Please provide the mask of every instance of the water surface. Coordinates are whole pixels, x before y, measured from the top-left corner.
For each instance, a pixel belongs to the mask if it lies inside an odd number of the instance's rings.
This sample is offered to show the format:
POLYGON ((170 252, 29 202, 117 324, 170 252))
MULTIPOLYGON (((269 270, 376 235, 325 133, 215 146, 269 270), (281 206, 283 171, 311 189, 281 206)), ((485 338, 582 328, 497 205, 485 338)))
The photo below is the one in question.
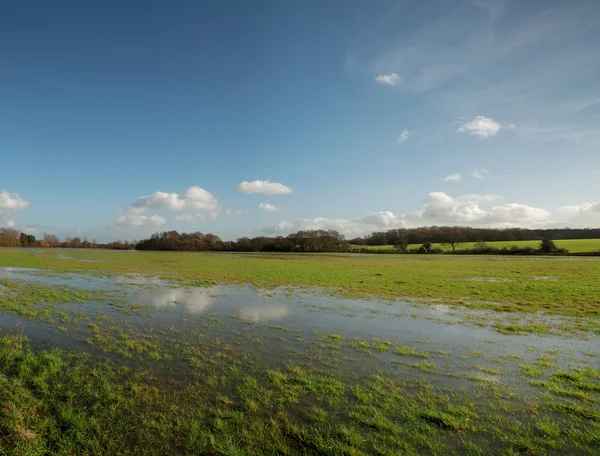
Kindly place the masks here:
MULTIPOLYGON (((468 313, 484 319, 486 312, 462 311, 442 303, 424 304, 341 298, 283 287, 275 290, 257 290, 252 288, 218 285, 203 287, 178 287, 159 279, 132 275, 117 277, 101 277, 71 274, 57 274, 42 270, 19 268, 0 268, 0 280, 5 280, 101 292, 98 298, 83 302, 55 303, 44 318, 28 319, 10 312, 0 313, 0 326, 6 331, 20 330, 36 343, 98 354, 104 350, 109 357, 121 353, 137 362, 143 354, 159 350, 171 350, 170 361, 165 363, 165 371, 184 371, 188 352, 201 348, 216 353, 222 345, 234 346, 237 353, 249 353, 266 365, 276 367, 290 360, 316 360, 339 369, 360 370, 411 379, 425 378, 443 385, 453 384, 463 386, 470 381, 506 382, 527 388, 527 382, 522 381, 520 365, 534 362, 544 353, 551 353, 557 366, 589 365, 597 368, 600 344, 597 338, 583 339, 534 335, 525 336, 500 334, 492 328, 464 322, 468 313), (423 356, 398 355, 399 347, 412 347, 423 356), (131 340, 145 341, 151 348, 140 350, 131 340), (425 362, 436 368, 428 373, 419 367, 425 362), (502 371, 497 375, 486 373, 482 368, 502 371), (129 346, 142 351, 130 353, 129 346)), ((491 318, 498 318, 497 313, 490 313, 491 318)))

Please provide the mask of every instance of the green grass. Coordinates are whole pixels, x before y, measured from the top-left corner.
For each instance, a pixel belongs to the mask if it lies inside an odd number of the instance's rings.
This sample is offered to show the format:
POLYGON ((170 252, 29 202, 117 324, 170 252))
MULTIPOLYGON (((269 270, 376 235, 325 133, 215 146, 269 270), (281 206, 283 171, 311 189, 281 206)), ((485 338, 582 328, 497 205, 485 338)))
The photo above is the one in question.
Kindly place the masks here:
MULTIPOLYGON (((564 248, 574 253, 579 253, 600 252, 600 239, 576 239, 572 240, 558 240, 554 241, 556 246, 560 248, 564 248)), ((540 241, 535 240, 529 241, 497 241, 485 242, 488 246, 496 248, 509 248, 516 246, 521 248, 526 247, 530 247, 536 249, 540 247, 540 241)), ((355 248, 367 248, 370 250, 393 250, 395 246, 389 245, 382 246, 352 246, 355 248)), ((472 249, 476 247, 477 242, 466 242, 458 245, 456 251, 472 249)), ((432 246, 445 251, 452 251, 451 246, 437 243, 433 243, 432 246)), ((417 249, 423 244, 411 244, 408 249, 417 249)))
POLYGON ((264 369, 250 360, 229 359, 213 365, 199 359, 197 369, 203 373, 190 382, 162 381, 146 369, 137 369, 83 355, 56 350, 34 352, 22 337, 0 337, 0 454, 23 455, 35 454, 158 455, 210 454, 221 455, 270 454, 301 455, 339 455, 396 454, 415 455, 596 454, 600 449, 600 417, 595 406, 600 394, 596 389, 598 372, 590 369, 560 372, 538 387, 544 390, 558 385, 563 388, 584 389, 590 400, 565 397, 554 391, 538 398, 516 397, 510 390, 479 383, 475 396, 468 391, 437 388, 422 381, 417 389, 403 382, 375 375, 355 378, 292 363, 281 369, 264 369))
POLYGON ((416 350, 414 347, 406 345, 402 345, 394 348, 394 353, 400 356, 407 356, 427 359, 431 356, 426 353, 416 350))
MULTIPOLYGON (((277 324, 248 322, 212 314, 178 316, 178 325, 161 326, 144 305, 128 302, 124 295, 101 290, 87 290, 2 279, 0 283, 0 312, 15 315, 77 342, 72 351, 43 349, 18 336, 0 336, 0 455, 75 454, 194 454, 435 455, 600 454, 600 374, 593 354, 576 362, 555 350, 508 353, 495 359, 486 351, 452 346, 441 352, 427 341, 388 340, 339 332, 300 331, 277 324), (289 350, 279 343, 288 340, 298 342, 289 350)), ((116 276, 131 273, 171 280, 176 285, 241 284, 264 288, 292 287, 352 297, 409 298, 428 305, 449 304, 511 318, 496 329, 509 334, 545 331, 536 310, 570 318, 564 323, 598 330, 600 295, 600 262, 592 259, 545 258, 541 259, 351 255, 296 255, 73 251, 69 256, 101 260, 97 264, 58 259, 55 252, 35 253, 0 249, 0 265, 42 268, 46 272, 116 276), (519 322, 524 315, 532 319, 519 322)))
MULTIPOLYGON (((282 286, 299 287, 308 290, 317 288, 327 293, 348 297, 376 297, 384 299, 408 299, 427 303, 431 300, 474 309, 483 309, 501 313, 528 313, 542 311, 547 313, 588 319, 571 326, 581 325, 583 329, 594 329, 600 315, 600 261, 593 258, 532 258, 460 256, 367 256, 363 255, 257 254, 71 251, 69 256, 100 261, 95 263, 58 259, 55 252, 49 251, 39 254, 17 250, 0 250, 0 266, 13 266, 39 268, 59 272, 74 272, 113 276, 132 274, 161 277, 180 285, 239 284, 271 289, 282 286)), ((505 324, 498 329, 507 332, 544 332, 548 330, 543 325, 531 324, 525 327, 505 324)))

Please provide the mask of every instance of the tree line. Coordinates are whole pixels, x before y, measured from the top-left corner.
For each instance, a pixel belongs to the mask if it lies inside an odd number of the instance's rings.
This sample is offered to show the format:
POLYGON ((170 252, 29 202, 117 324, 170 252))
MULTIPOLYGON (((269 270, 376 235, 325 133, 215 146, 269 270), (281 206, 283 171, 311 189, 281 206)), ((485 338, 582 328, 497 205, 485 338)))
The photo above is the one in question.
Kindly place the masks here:
MULTIPOLYGON (((149 238, 139 242, 134 246, 138 250, 195 251, 279 252, 347 252, 372 253, 404 253, 429 254, 444 253, 444 251, 427 240, 421 244, 409 247, 411 239, 404 233, 392 230, 396 236, 391 238, 395 248, 386 250, 370 250, 366 244, 355 245, 356 239, 346 240, 344 235, 334 230, 302 230, 287 236, 266 237, 262 236, 252 238, 246 237, 239 238, 235 241, 223 241, 216 234, 190 233, 179 233, 175 230, 156 233, 149 238)), ((465 232, 463 227, 433 227, 436 231, 428 228, 429 234, 436 233, 431 239, 436 243, 450 246, 454 253, 489 254, 566 254, 567 250, 558 248, 551 239, 541 239, 538 248, 528 247, 510 246, 498 248, 490 246, 484 240, 478 240, 473 248, 457 251, 456 248, 460 243, 468 241, 469 237, 465 232)))
POLYGON ((600 228, 585 228, 581 229, 569 228, 543 229, 507 228, 503 229, 462 227, 464 226, 431 226, 427 227, 393 229, 383 232, 373 232, 366 236, 353 238, 349 242, 354 245, 372 246, 391 245, 408 245, 413 244, 436 243, 448 244, 454 247, 463 242, 521 241, 550 239, 554 240, 569 239, 595 239, 600 238, 600 228))
POLYGON ((188 251, 203 251, 207 250, 216 251, 267 252, 340 252, 349 251, 351 247, 349 243, 342 234, 334 230, 302 230, 287 236, 268 237, 264 236, 250 238, 246 237, 240 238, 235 241, 224 241, 214 234, 204 234, 200 232, 190 233, 179 233, 175 231, 169 231, 153 234, 151 238, 140 241, 134 246, 138 250, 165 250, 188 251))
POLYGON ((98 243, 94 240, 89 242, 87 238, 71 237, 66 237, 64 241, 60 241, 56 235, 44 233, 42 239, 36 239, 35 235, 29 234, 10 228, 0 228, 0 247, 44 248, 86 248, 105 249, 130 250, 135 248, 135 242, 123 241, 118 241, 106 243, 98 243))
POLYGON ((118 241, 107 243, 99 243, 76 237, 68 237, 63 241, 53 234, 45 234, 39 240, 33 235, 29 235, 10 228, 0 228, 0 247, 73 248, 89 248, 127 250, 206 251, 275 252, 344 252, 393 253, 442 253, 441 249, 434 248, 433 244, 447 245, 456 253, 520 254, 543 253, 567 253, 562 249, 558 249, 552 244, 545 244, 541 241, 563 239, 587 239, 600 238, 600 229, 556 229, 534 230, 517 228, 497 229, 454 226, 434 226, 408 229, 392 229, 385 232, 374 232, 366 236, 348 240, 336 230, 301 230, 286 236, 269 237, 265 236, 239 238, 235 241, 223 241, 217 234, 196 232, 192 233, 180 233, 176 231, 166 231, 154 234, 149 238, 138 242, 118 241), (493 248, 485 243, 493 241, 521 241, 523 240, 538 240, 542 243, 538 249, 526 247, 511 247, 493 248), (376 251, 367 249, 367 246, 392 245, 394 249, 376 251), (476 246, 468 250, 455 250, 463 242, 475 242, 476 246))

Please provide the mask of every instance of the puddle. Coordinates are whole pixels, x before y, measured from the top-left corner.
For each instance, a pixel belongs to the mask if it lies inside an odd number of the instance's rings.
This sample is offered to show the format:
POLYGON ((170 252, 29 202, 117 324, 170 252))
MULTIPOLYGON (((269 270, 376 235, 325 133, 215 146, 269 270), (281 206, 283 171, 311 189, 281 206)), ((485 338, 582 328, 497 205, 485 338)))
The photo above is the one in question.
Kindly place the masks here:
POLYGON ((12 313, 0 313, 0 328, 11 331, 17 326, 35 342, 96 353, 103 342, 111 347, 112 340, 137 341, 151 340, 168 346, 173 352, 171 361, 161 366, 172 376, 177 363, 186 363, 188 355, 178 354, 183 347, 190 351, 210 339, 217 347, 233 345, 236 353, 252 352, 269 366, 280 366, 293 357, 333 363, 341 369, 370 371, 419 379, 426 378, 442 385, 465 385, 463 383, 520 381, 520 364, 534 361, 542 352, 553 350, 563 365, 584 359, 588 365, 599 365, 600 357, 590 359, 586 354, 600 352, 600 343, 597 338, 589 340, 533 335, 528 336, 501 334, 489 327, 465 324, 465 316, 487 316, 484 311, 469 311, 438 303, 423 305, 400 301, 387 302, 345 299, 291 290, 287 287, 268 291, 241 287, 218 285, 206 287, 176 287, 159 279, 132 275, 115 277, 55 274, 40 270, 20 268, 0 268, 0 278, 55 286, 64 285, 82 290, 101 291, 103 298, 79 303, 56 303, 41 320, 25 320, 12 313), (474 359, 510 360, 501 377, 473 370, 474 359), (436 372, 421 372, 418 365, 398 361, 406 360, 415 361, 419 356, 435 363, 436 372), (414 346, 419 353, 398 354, 398 346, 414 346), (449 376, 457 372, 463 375, 457 379, 449 376))
POLYGON ((286 318, 291 312, 289 307, 273 305, 257 305, 253 306, 248 306, 238 311, 239 317, 245 320, 256 322, 266 322, 280 320, 286 318))

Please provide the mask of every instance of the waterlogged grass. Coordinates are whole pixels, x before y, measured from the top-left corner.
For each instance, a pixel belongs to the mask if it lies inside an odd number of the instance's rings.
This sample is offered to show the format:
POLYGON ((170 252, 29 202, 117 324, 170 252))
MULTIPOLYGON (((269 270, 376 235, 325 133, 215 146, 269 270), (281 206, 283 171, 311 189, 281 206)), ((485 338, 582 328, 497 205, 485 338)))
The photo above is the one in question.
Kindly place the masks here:
POLYGON ((395 348, 394 351, 397 355, 414 357, 426 359, 430 357, 429 354, 418 350, 411 346, 407 345, 402 345, 395 348))
POLYGON ((28 320, 37 320, 51 324, 71 324, 83 319, 89 319, 89 314, 83 311, 84 305, 92 301, 106 304, 115 308, 124 315, 141 314, 147 307, 142 305, 128 302, 117 293, 110 293, 103 290, 89 290, 63 285, 50 285, 39 283, 29 283, 16 280, 0 279, 0 311, 14 313, 28 320))
MULTIPOLYGON (((268 289, 289 286, 356 297, 409 297, 445 312, 450 308, 465 320, 468 311, 480 316, 469 323, 493 326, 501 334, 461 345, 436 345, 434 333, 411 339, 406 334, 367 336, 337 326, 320 332, 309 324, 299 329, 292 318, 280 322, 244 320, 243 314, 186 312, 185 303, 170 302, 164 309, 150 308, 120 290, 84 289, 0 278, 0 316, 15 315, 46 330, 51 336, 37 334, 31 344, 22 336, 0 336, 0 454, 177 454, 454 455, 499 455, 600 454, 600 373, 593 339, 572 355, 563 353, 567 348, 538 348, 531 338, 511 346, 516 352, 504 348, 503 334, 545 333, 562 325, 579 325, 579 329, 598 329, 600 262, 589 260, 493 258, 324 255, 252 255, 74 251, 69 257, 100 260, 95 263, 58 258, 54 254, 0 250, 0 264, 47 268, 50 272, 114 276, 129 274, 167 278, 177 286, 244 283, 268 289), (56 334, 70 350, 44 349, 56 334), (560 318, 555 322, 539 319, 539 310, 560 318), (506 321, 488 316, 501 315, 506 321)), ((392 303, 365 310, 327 307, 317 304, 309 310, 331 318, 361 319, 395 313, 392 303)))
MULTIPOLYGON (((451 305, 507 313, 529 313, 542 311, 548 314, 585 318, 597 321, 600 316, 600 261, 593 258, 539 258, 407 256, 323 255, 295 254, 258 254, 73 251, 69 255, 81 259, 94 259, 98 262, 85 262, 58 258, 55 251, 37 253, 15 250, 0 250, 0 265, 39 268, 60 272, 79 272, 112 276, 135 274, 163 278, 182 285, 244 284, 266 289, 287 286, 315 289, 348 297, 376 297, 384 299, 412 299, 422 302, 443 302, 451 305)), ((522 328, 505 327, 503 331, 521 332, 522 328)), ((525 328, 542 333, 546 328, 525 328)))
POLYGON ((115 454, 214 454, 231 455, 254 454, 289 454, 350 455, 373 454, 439 455, 572 454, 593 455, 600 451, 600 417, 597 410, 598 392, 598 372, 590 369, 558 372, 539 386, 540 396, 518 397, 508 388, 478 383, 475 391, 437 388, 424 381, 413 384, 376 375, 353 377, 296 363, 289 363, 277 369, 263 367, 253 359, 222 358, 217 364, 197 357, 194 368, 199 373, 190 381, 165 381, 146 369, 138 369, 84 355, 57 350, 34 352, 21 336, 0 337, 0 433, 2 440, 1 454, 115 454), (554 386, 585 393, 590 399, 567 397, 556 400, 554 386))

